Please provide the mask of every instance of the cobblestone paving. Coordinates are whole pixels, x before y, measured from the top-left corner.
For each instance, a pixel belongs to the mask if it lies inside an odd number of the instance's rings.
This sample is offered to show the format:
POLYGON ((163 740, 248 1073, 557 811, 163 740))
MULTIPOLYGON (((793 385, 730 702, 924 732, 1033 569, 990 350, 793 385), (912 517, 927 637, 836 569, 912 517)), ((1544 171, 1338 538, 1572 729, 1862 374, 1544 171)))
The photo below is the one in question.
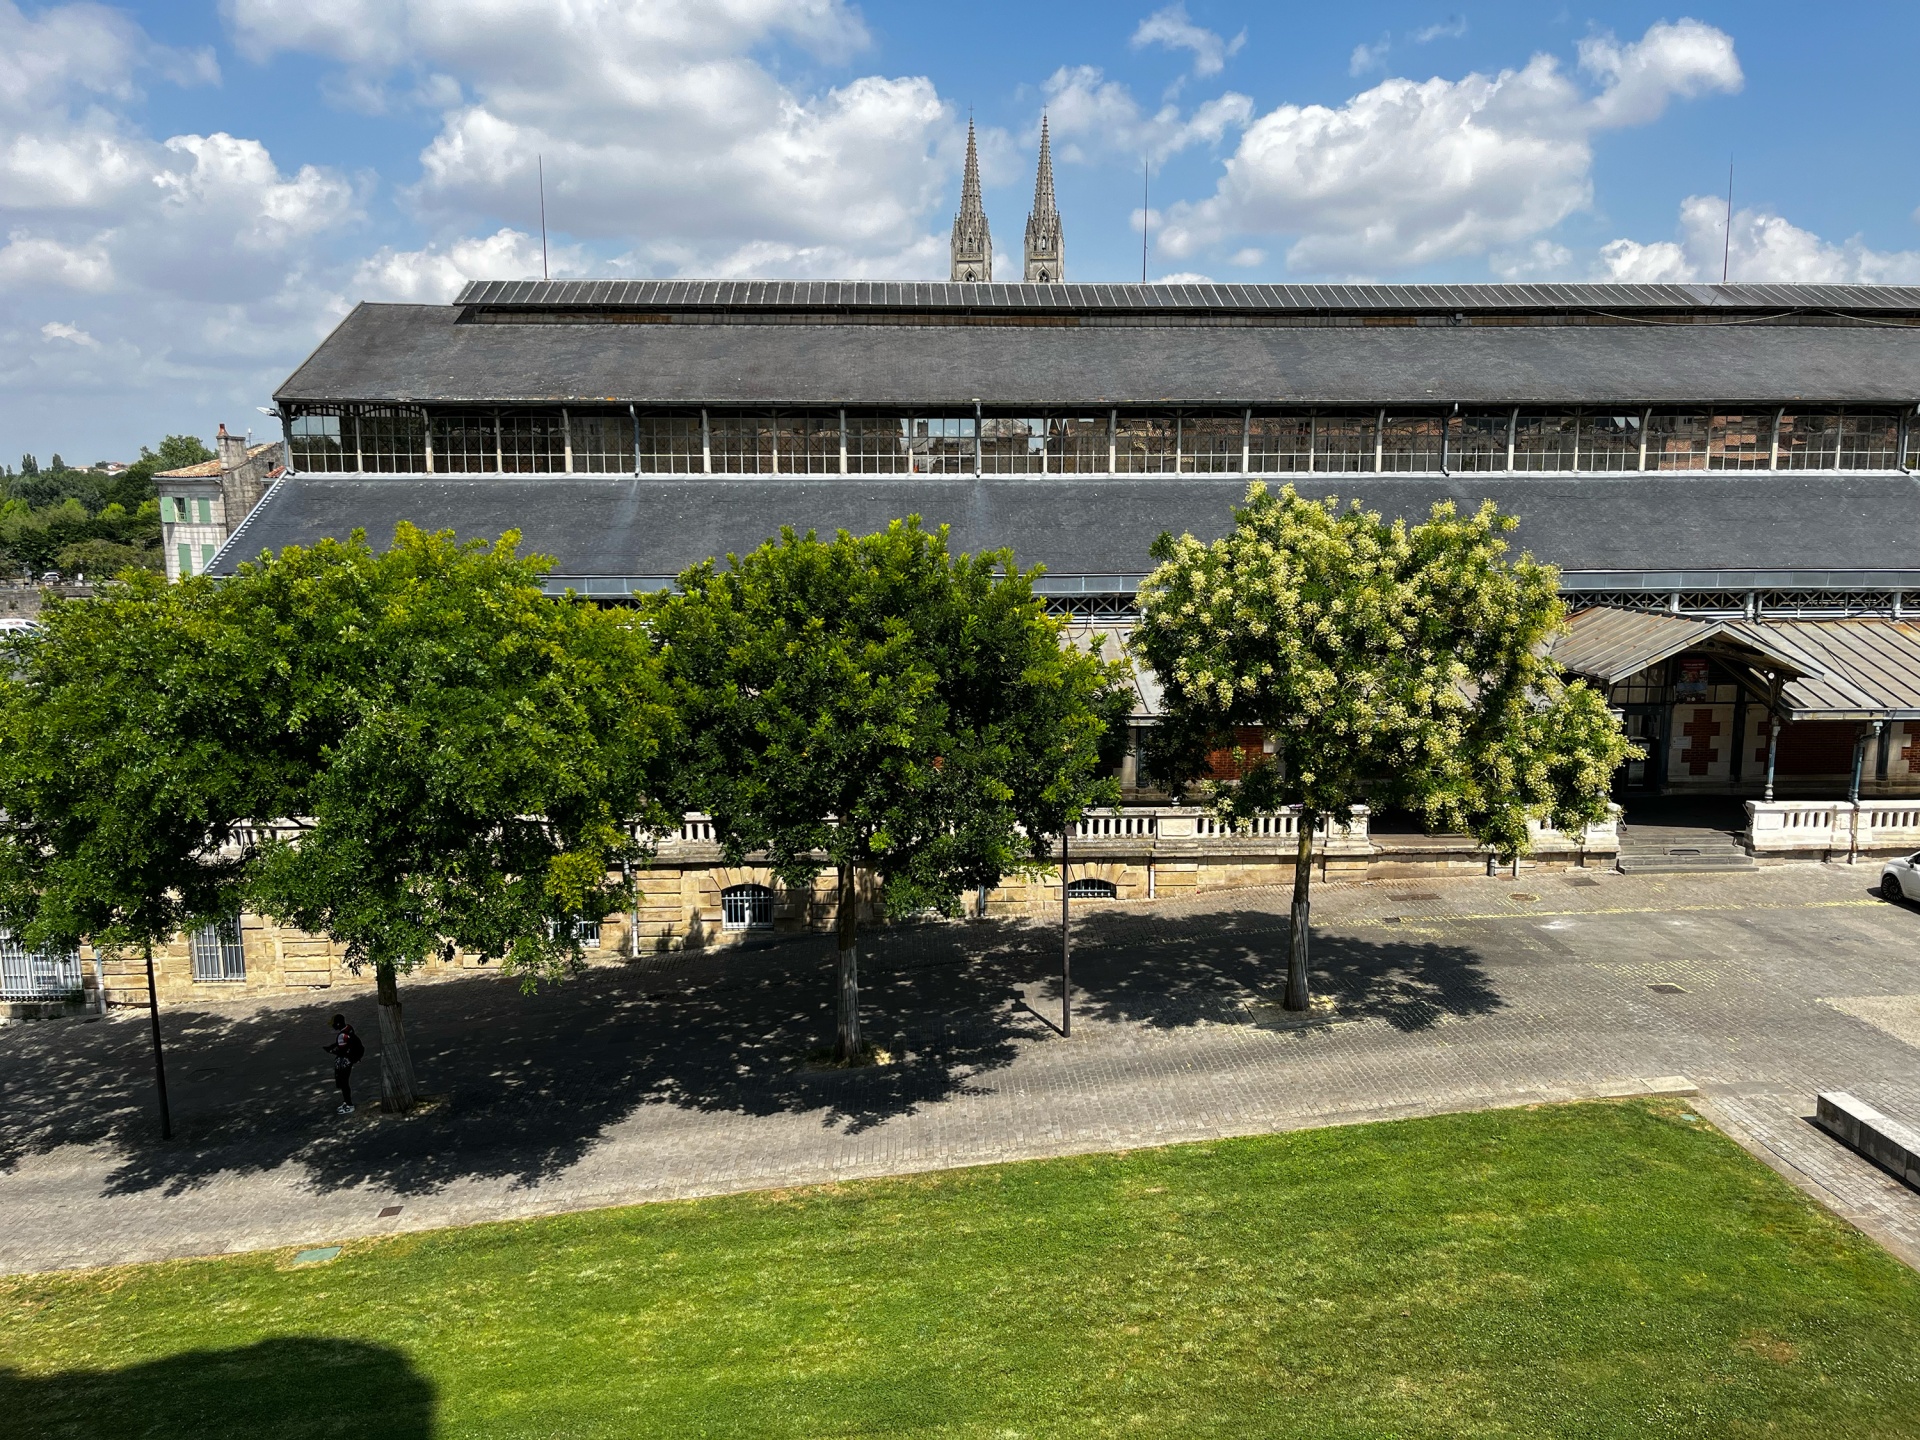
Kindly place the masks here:
MULTIPOLYGON (((1058 931, 998 922, 904 928, 877 938, 865 961, 864 1015, 897 1064, 860 1072, 818 1071, 805 1058, 830 1036, 830 942, 813 937, 667 965, 609 966, 530 998, 491 975, 455 978, 405 989, 419 1075, 437 1102, 418 1115, 334 1117, 324 1018, 339 1008, 376 1033, 367 990, 181 1009, 166 1017, 177 1139, 157 1142, 144 1016, 13 1027, 0 1050, 0 1270, 39 1269, 251 1249, 587 1207, 1543 1100, 1698 1086, 1703 1110, 1787 1175, 1909 1257, 1920 1255, 1920 1198, 1805 1123, 1817 1089, 1845 1089, 1894 1114, 1920 1120, 1920 1054, 1906 1025, 1920 1003, 1920 911, 1870 897, 1877 870, 1799 867, 1716 876, 1549 875, 1322 887, 1314 905, 1316 1010, 1303 1019, 1278 1007, 1288 893, 1266 890, 1077 911, 1073 1036, 1058 1035, 1058 931)), ((356 1077, 364 1100, 377 1090, 376 1065, 356 1077)))

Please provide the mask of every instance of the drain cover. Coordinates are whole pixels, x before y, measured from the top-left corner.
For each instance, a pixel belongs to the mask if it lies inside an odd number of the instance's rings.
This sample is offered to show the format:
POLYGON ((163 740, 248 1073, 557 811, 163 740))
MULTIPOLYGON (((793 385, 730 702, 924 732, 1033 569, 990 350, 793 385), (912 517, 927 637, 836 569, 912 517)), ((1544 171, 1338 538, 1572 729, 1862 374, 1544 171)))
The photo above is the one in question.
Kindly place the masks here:
POLYGON ((378 1213, 378 1218, 390 1218, 395 1217, 401 1214, 403 1207, 398 1205, 391 1205, 382 1208, 378 1213))
POLYGON ((1648 988, 1652 991, 1663 994, 1682 994, 1687 993, 1683 987, 1669 982, 1659 982, 1650 984, 1648 988))

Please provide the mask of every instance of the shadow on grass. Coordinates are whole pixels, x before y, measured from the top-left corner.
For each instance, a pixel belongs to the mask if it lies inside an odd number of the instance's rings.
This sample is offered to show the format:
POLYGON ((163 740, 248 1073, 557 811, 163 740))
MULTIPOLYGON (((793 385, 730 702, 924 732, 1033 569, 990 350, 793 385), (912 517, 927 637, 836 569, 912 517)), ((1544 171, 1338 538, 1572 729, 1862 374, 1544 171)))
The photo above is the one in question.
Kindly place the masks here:
MULTIPOLYGON (((871 1039, 897 1056, 895 1065, 823 1073, 800 1062, 832 1037, 832 953, 826 937, 800 936, 760 948, 693 958, 672 967, 606 966, 528 997, 493 973, 402 987, 421 1085, 444 1102, 410 1118, 378 1114, 378 1060, 371 1054, 355 1079, 362 1113, 335 1119, 325 1018, 343 1009, 375 1048, 376 1020, 371 995, 287 1000, 253 1011, 179 1008, 166 1017, 176 1140, 157 1141, 145 1025, 126 1021, 22 1027, 0 1053, 0 1171, 64 1144, 101 1143, 116 1151, 115 1192, 186 1191, 218 1174, 258 1173, 296 1162, 320 1189, 366 1185, 403 1195, 430 1193, 457 1179, 509 1178, 530 1185, 573 1166, 615 1127, 652 1105, 737 1115, 818 1114, 822 1124, 853 1133, 972 1092, 1027 1047, 1054 1038, 1040 1012, 1058 1001, 1059 930, 1035 923, 910 924, 875 933, 863 947, 863 1022, 871 1039)), ((1283 990, 1286 917, 1244 902, 1195 916, 1096 910, 1075 914, 1076 1017, 1172 1030, 1207 1023, 1245 1025, 1283 990)), ((1502 1005, 1471 951, 1450 946, 1317 935, 1315 989, 1336 998, 1341 1014, 1377 1017, 1410 1032, 1449 1016, 1487 1013, 1502 1005)))
POLYGON ((365 1342, 291 1336, 233 1349, 188 1352, 118 1370, 59 1372, 37 1377, 0 1367, 0 1417, 8 1435, 43 1437, 245 1437, 249 1440, 331 1440, 344 1435, 360 1440, 430 1440, 437 1432, 435 1387, 397 1350, 365 1342))

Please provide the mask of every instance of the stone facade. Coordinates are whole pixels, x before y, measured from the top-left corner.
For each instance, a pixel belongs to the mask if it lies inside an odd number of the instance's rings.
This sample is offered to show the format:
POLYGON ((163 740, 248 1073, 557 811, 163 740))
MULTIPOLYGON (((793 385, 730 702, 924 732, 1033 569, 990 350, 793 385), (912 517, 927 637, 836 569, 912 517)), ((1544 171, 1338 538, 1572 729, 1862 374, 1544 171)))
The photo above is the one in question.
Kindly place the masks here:
POLYGON ((163 552, 169 581, 205 572, 233 532, 261 500, 270 481, 285 467, 285 448, 282 441, 250 446, 244 438, 230 435, 222 423, 216 438, 217 459, 155 476, 162 523, 163 552))
POLYGON ((983 205, 974 127, 970 119, 969 125, 961 207, 954 221, 950 245, 950 280, 957 282, 986 282, 992 280, 992 241, 983 205))
POLYGON ((1025 234, 1023 279, 1030 283, 1059 283, 1065 281, 1063 231, 1055 200, 1047 119, 1043 116, 1033 207, 1028 219, 1025 234))

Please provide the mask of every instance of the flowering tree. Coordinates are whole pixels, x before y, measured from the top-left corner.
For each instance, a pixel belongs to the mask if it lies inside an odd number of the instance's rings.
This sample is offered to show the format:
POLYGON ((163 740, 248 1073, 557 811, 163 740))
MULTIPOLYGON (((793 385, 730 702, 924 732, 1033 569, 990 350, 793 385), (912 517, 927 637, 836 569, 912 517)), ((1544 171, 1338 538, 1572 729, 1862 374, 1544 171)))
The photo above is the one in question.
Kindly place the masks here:
POLYGON ((1398 804, 1419 813, 1431 829, 1467 831, 1505 858, 1525 852, 1531 819, 1577 834, 1606 815, 1611 777, 1631 748, 1603 696, 1578 680, 1569 684, 1547 651, 1565 621, 1555 570, 1524 555, 1509 563, 1503 537, 1518 523, 1488 502, 1470 517, 1443 503, 1416 526, 1327 500, 1302 500, 1290 485, 1275 494, 1256 481, 1227 536, 1210 544, 1163 534, 1152 549, 1158 565, 1142 586, 1134 647, 1163 683, 1166 709, 1149 757, 1157 777, 1177 787, 1197 781, 1223 819, 1233 824, 1280 806, 1300 806, 1286 1005, 1306 1009, 1310 878, 1314 829, 1322 819, 1345 824, 1357 803, 1398 804), (1272 751, 1246 758, 1243 776, 1230 782, 1208 778, 1208 762, 1241 726, 1263 726, 1272 751))

